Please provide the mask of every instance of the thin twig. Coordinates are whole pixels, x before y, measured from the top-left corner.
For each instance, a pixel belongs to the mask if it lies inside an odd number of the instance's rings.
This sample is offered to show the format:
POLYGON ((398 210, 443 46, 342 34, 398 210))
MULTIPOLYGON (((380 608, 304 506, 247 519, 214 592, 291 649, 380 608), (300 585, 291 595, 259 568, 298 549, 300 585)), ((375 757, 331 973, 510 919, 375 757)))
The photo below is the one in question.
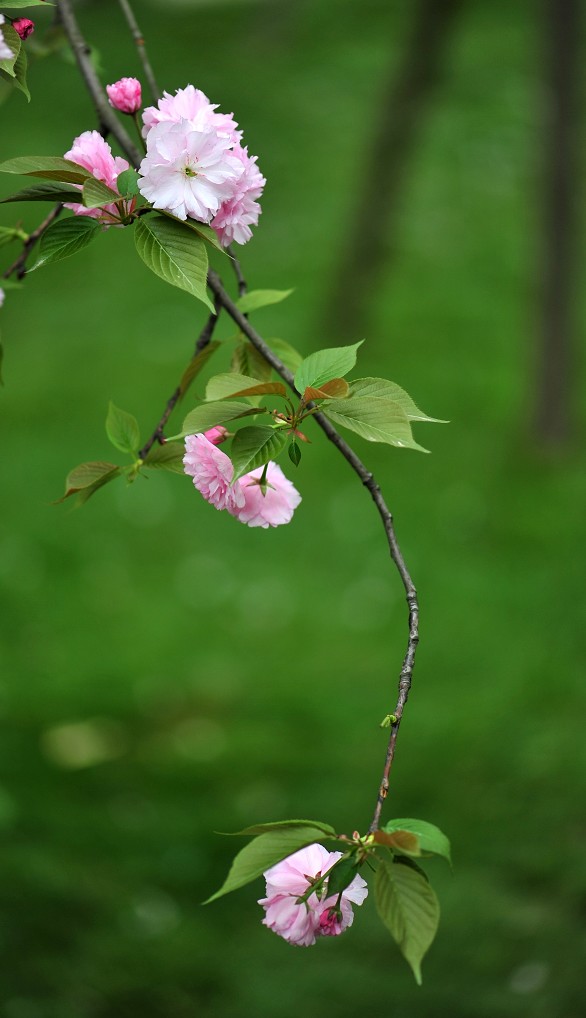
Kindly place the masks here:
MULTIPOLYGON (((161 444, 164 442, 164 429, 173 410, 184 393, 184 389, 180 383, 175 389, 168 401, 157 425, 149 438, 138 454, 138 458, 144 461, 153 446, 157 442, 161 444)), ((190 365, 210 343, 218 318, 219 309, 216 304, 216 311, 210 315, 196 342, 194 353, 190 361, 190 365)))
POLYGON ((231 261, 233 270, 237 281, 238 293, 239 297, 241 297, 247 293, 247 284, 243 274, 241 266, 239 261, 235 255, 232 248, 230 246, 226 249, 231 261))
MULTIPOLYGON (((387 538, 391 557, 398 571, 405 590, 408 607, 408 643, 400 674, 397 702, 393 712, 396 720, 392 723, 383 772, 372 821, 369 830, 374 831, 378 829, 382 806, 388 792, 390 771, 393 762, 398 732, 403 712, 411 686, 416 650, 419 639, 418 627, 419 621, 419 612, 416 589, 408 570, 395 534, 392 515, 372 474, 324 415, 318 412, 313 416, 319 426, 344 457, 369 492, 380 515, 387 538)), ((263 339, 250 324, 248 320, 238 309, 225 290, 216 274, 212 270, 208 275, 208 283, 217 300, 254 346, 288 385, 295 390, 293 375, 273 352, 263 339)))
POLYGON ((26 262, 31 251, 36 244, 45 232, 52 224, 60 214, 63 208, 63 204, 57 204, 48 215, 41 223, 28 237, 23 246, 22 252, 12 265, 2 273, 3 278, 8 278, 15 273, 18 279, 22 279, 26 272, 26 262))
POLYGON ((136 45, 139 58, 154 102, 158 102, 161 96, 153 70, 149 60, 143 35, 139 27, 130 4, 127 0, 118 0, 119 5, 124 15, 136 45))
POLYGON ((101 124, 111 132, 134 166, 138 167, 142 158, 138 150, 114 113, 107 100, 105 92, 100 82, 90 59, 91 50, 81 33, 71 6, 70 0, 56 0, 62 24, 79 67, 80 71, 89 93, 93 101, 101 124))

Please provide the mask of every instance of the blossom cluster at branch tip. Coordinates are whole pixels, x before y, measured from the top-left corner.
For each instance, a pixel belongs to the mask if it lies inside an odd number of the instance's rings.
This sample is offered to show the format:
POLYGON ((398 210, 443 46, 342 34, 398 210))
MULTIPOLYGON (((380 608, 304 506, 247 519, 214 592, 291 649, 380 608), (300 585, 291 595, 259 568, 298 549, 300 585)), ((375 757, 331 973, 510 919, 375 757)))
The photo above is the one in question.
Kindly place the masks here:
POLYGON ((35 22, 27 18, 17 18, 12 22, 12 26, 22 40, 26 39, 35 31, 35 22))
POLYGON ((140 109, 142 100, 141 85, 137 78, 130 77, 123 77, 118 81, 106 86, 106 90, 110 105, 120 112, 131 115, 135 114, 140 109))
POLYGON ((146 108, 143 113, 144 132, 147 150, 140 167, 139 191, 154 207, 171 213, 181 220, 189 218, 212 225, 221 243, 226 246, 233 242, 244 244, 252 237, 251 226, 256 226, 261 209, 258 202, 266 182, 256 165, 256 160, 241 143, 242 135, 232 114, 220 114, 204 93, 191 84, 172 95, 165 92, 158 105, 146 108))
MULTIPOLYGON (((81 166, 113 190, 118 192, 117 181, 119 174, 128 169, 130 165, 123 157, 113 156, 110 146, 96 130, 85 132, 74 139, 72 148, 66 152, 64 158, 72 161, 81 166)), ((120 213, 115 202, 100 208, 90 209, 79 203, 65 203, 65 207, 74 211, 75 215, 85 215, 99 220, 106 226, 117 225, 120 221, 120 213)), ((135 199, 123 203, 123 214, 128 215, 134 209, 135 199)))
MULTIPOLYGON (((6 42, 3 33, 0 29, 0 60, 12 60, 14 55, 11 49, 6 42)), ((4 15, 0 14, 0 26, 4 24, 6 20, 4 15)))
POLYGON ((264 493, 260 483, 263 467, 249 472, 233 483, 234 468, 231 459, 213 443, 219 440, 216 435, 212 442, 204 433, 185 437, 184 472, 193 478, 194 485, 207 501, 219 510, 226 510, 240 521, 251 527, 275 527, 290 522, 294 511, 301 501, 301 497, 291 482, 287 479, 278 465, 270 461, 267 467, 264 493))
POLYGON ((305 901, 298 901, 309 891, 311 882, 327 873, 342 856, 341 852, 329 852, 321 845, 316 843, 298 851, 275 865, 264 873, 266 881, 266 897, 259 900, 265 911, 263 924, 290 943, 297 946, 312 946, 319 936, 336 936, 352 925, 354 917, 352 904, 361 905, 367 896, 368 890, 365 880, 357 874, 342 894, 338 904, 338 895, 327 896, 327 883, 325 891, 316 891, 310 894, 305 901))

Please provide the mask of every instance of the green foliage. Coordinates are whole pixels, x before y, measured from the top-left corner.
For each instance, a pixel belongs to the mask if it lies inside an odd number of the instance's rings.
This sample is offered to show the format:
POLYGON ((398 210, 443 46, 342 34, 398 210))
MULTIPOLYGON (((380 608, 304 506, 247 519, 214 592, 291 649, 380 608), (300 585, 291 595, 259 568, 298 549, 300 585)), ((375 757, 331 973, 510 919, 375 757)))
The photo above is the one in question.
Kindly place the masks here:
POLYGON ((178 220, 171 213, 165 212, 162 214, 175 221, 181 223, 183 227, 190 229, 194 232, 216 250, 226 256, 226 252, 219 241, 216 232, 212 227, 189 218, 185 221, 178 220))
POLYGON ((232 356, 231 365, 232 371, 240 374, 255 377, 262 380, 266 380, 270 379, 272 372, 271 366, 249 341, 243 340, 237 344, 232 356))
POLYGON ((21 40, 18 34, 10 24, 6 23, 2 26, 1 30, 5 43, 12 52, 12 58, 0 59, 0 69, 12 78, 16 78, 15 64, 21 49, 21 40))
POLYGON ((236 433, 231 446, 231 457, 234 467, 234 480, 277 457, 287 443, 287 437, 283 429, 278 429, 252 426, 243 428, 236 433))
POLYGON ((98 222, 88 217, 73 217, 54 223, 42 234, 35 263, 27 270, 31 272, 50 263, 62 260, 76 254, 96 238, 101 231, 98 222))
POLYGON ((130 167, 122 172, 118 175, 116 182, 120 195, 134 197, 139 196, 138 181, 139 174, 134 168, 130 167))
POLYGON ((327 884, 327 896, 341 894, 350 884, 358 872, 360 865, 354 854, 343 858, 337 861, 329 873, 327 884))
POLYGON ((140 444, 140 436, 138 422, 134 416, 120 409, 110 402, 105 425, 108 438, 113 445, 120 451, 133 454, 137 454, 140 444))
POLYGON ((282 362, 294 374, 303 362, 303 357, 291 344, 284 340, 277 338, 273 338, 267 341, 269 346, 282 362))
POLYGON ((213 312, 214 308, 206 292, 208 261, 206 246, 202 238, 177 220, 161 215, 148 215, 140 218, 135 225, 135 243, 138 254, 150 270, 170 284, 186 291, 201 301, 213 312))
POLYGON ((179 384, 180 395, 181 399, 185 395, 191 384, 206 364, 213 354, 222 345, 217 341, 213 341, 209 343, 192 358, 183 374, 179 384))
POLYGON ((347 399, 350 393, 350 387, 344 378, 334 378, 329 381, 324 383, 318 388, 314 386, 307 386, 302 395, 304 401, 307 402, 325 399, 347 399))
POLYGON ((265 411, 241 402, 231 402, 218 401, 203 404, 197 407, 186 416, 183 422, 181 436, 204 432, 220 424, 246 416, 259 414, 265 411))
POLYGON ((285 397, 287 391, 285 385, 281 382, 264 381, 232 372, 217 375, 210 379, 206 388, 206 401, 219 400, 232 397, 251 397, 257 395, 277 394, 285 397))
POLYGON ((247 293, 240 297, 236 303, 236 305, 243 314, 247 314, 257 310, 263 307, 279 303, 288 297, 294 290, 290 289, 282 291, 276 290, 262 290, 258 289, 247 293))
POLYGON ((49 201, 54 203, 59 202, 79 202, 80 198, 80 192, 72 188, 65 188, 61 183, 47 183, 39 185, 31 186, 1 200, 2 203, 28 201, 49 201))
POLYGON ((451 863, 450 842, 444 833, 434 825, 422 820, 407 818, 389 820, 381 829, 388 834, 401 831, 409 832, 417 837, 420 853, 438 855, 451 863))
POLYGON ((120 475, 121 471, 118 465, 102 461, 94 461, 80 464, 67 475, 64 494, 57 502, 62 502, 72 496, 77 495, 77 505, 82 505, 101 487, 113 480, 120 475))
POLYGON ((14 83, 17 89, 24 94, 29 103, 31 98, 27 83, 27 78, 28 60, 25 46, 21 46, 15 62, 13 66, 14 76, 14 83))
POLYGON ((325 415, 334 423, 353 431, 369 441, 380 442, 403 448, 410 448, 424 452, 428 451, 416 443, 413 438, 409 421, 402 407, 396 402, 378 397, 353 397, 343 401, 331 401, 324 409, 325 415))
POLYGON ((295 387, 299 393, 303 393, 308 386, 317 388, 334 378, 345 376, 354 366, 356 362, 357 352, 363 341, 353 345, 337 348, 324 349, 311 354, 302 361, 295 374, 295 387))
POLYGON ((375 881, 375 900, 378 913, 384 924, 388 928, 413 971, 417 984, 421 984, 421 962, 435 936, 439 921, 439 905, 435 894, 422 871, 412 861, 399 858, 392 861, 381 858, 378 864, 375 881))
POLYGON ((289 819, 287 820, 270 822, 252 825, 236 832, 232 832, 230 836, 238 836, 259 835, 276 831, 312 828, 317 833, 327 837, 337 838, 336 832, 332 826, 324 822, 302 819, 289 819))
POLYGON ((352 397, 378 397, 388 399, 398 404, 403 410, 410 421, 424 421, 436 423, 448 423, 445 421, 427 416, 416 405, 408 393, 395 383, 386 379, 373 377, 367 377, 356 379, 351 382, 350 387, 352 397))
POLYGON ((295 440, 292 440, 289 445, 288 452, 289 458, 294 465, 298 466, 301 460, 301 450, 298 444, 295 440))
POLYGON ((0 227, 0 247, 10 243, 17 239, 22 239, 22 232, 16 228, 6 227, 0 227))
POLYGON ((83 185, 82 194, 82 202, 85 207, 89 209, 94 209, 109 204, 121 201, 121 195, 112 189, 100 180, 92 176, 87 178, 83 185))
POLYGON ((39 177, 45 179, 63 181, 61 182, 82 184, 91 174, 87 170, 71 161, 59 157, 25 156, 8 160, 0 164, 0 172, 39 177))
POLYGON ((1 5, 3 10, 14 9, 21 9, 33 6, 47 6, 45 7, 55 6, 48 0, 3 0, 1 5))
POLYGON ((314 842, 324 835, 323 824, 310 822, 290 821, 283 824, 274 825, 265 833, 261 834, 246 845, 235 857, 227 877, 220 889, 206 900, 206 904, 228 893, 241 887, 259 877, 268 869, 296 851, 314 842))
POLYGON ((143 465, 148 468, 160 469, 179 474, 184 474, 183 465, 184 447, 182 443, 176 442, 166 442, 163 444, 158 444, 153 445, 146 458, 143 465))

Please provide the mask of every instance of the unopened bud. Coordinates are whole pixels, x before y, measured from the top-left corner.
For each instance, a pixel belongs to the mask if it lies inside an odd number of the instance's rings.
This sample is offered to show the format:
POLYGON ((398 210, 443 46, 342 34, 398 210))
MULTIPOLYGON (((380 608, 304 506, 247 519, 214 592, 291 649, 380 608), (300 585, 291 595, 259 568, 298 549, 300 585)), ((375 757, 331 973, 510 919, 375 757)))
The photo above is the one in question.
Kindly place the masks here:
POLYGON ((111 106, 119 111, 123 113, 132 115, 140 109, 141 105, 141 83, 135 78, 125 77, 114 83, 106 86, 106 90, 109 100, 111 106))
POLYGON ((225 441, 229 437, 229 433, 225 427, 218 425, 203 433, 205 438, 214 445, 218 445, 225 441))
POLYGON ((34 32, 35 24, 32 20, 25 18, 19 18, 12 21, 12 26, 22 40, 24 40, 34 32))

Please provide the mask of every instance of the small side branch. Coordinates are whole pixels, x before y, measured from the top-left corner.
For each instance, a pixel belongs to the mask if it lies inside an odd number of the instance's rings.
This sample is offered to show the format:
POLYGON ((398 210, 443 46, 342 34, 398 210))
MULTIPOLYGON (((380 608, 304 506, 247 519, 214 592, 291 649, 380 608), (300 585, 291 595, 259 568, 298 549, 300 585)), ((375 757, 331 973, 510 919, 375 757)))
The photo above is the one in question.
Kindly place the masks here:
POLYGON ((149 60, 143 35, 139 27, 130 4, 127 0, 118 0, 119 5, 123 13, 133 37, 148 86, 154 102, 158 102, 161 96, 153 70, 149 60))
POLYGON ((7 279, 15 273, 17 279, 22 279, 26 273, 26 262, 33 248, 45 232, 59 216, 63 208, 63 204, 58 204, 53 208, 49 214, 33 232, 29 235, 27 240, 24 242, 22 252, 12 265, 3 272, 3 278, 7 279))

